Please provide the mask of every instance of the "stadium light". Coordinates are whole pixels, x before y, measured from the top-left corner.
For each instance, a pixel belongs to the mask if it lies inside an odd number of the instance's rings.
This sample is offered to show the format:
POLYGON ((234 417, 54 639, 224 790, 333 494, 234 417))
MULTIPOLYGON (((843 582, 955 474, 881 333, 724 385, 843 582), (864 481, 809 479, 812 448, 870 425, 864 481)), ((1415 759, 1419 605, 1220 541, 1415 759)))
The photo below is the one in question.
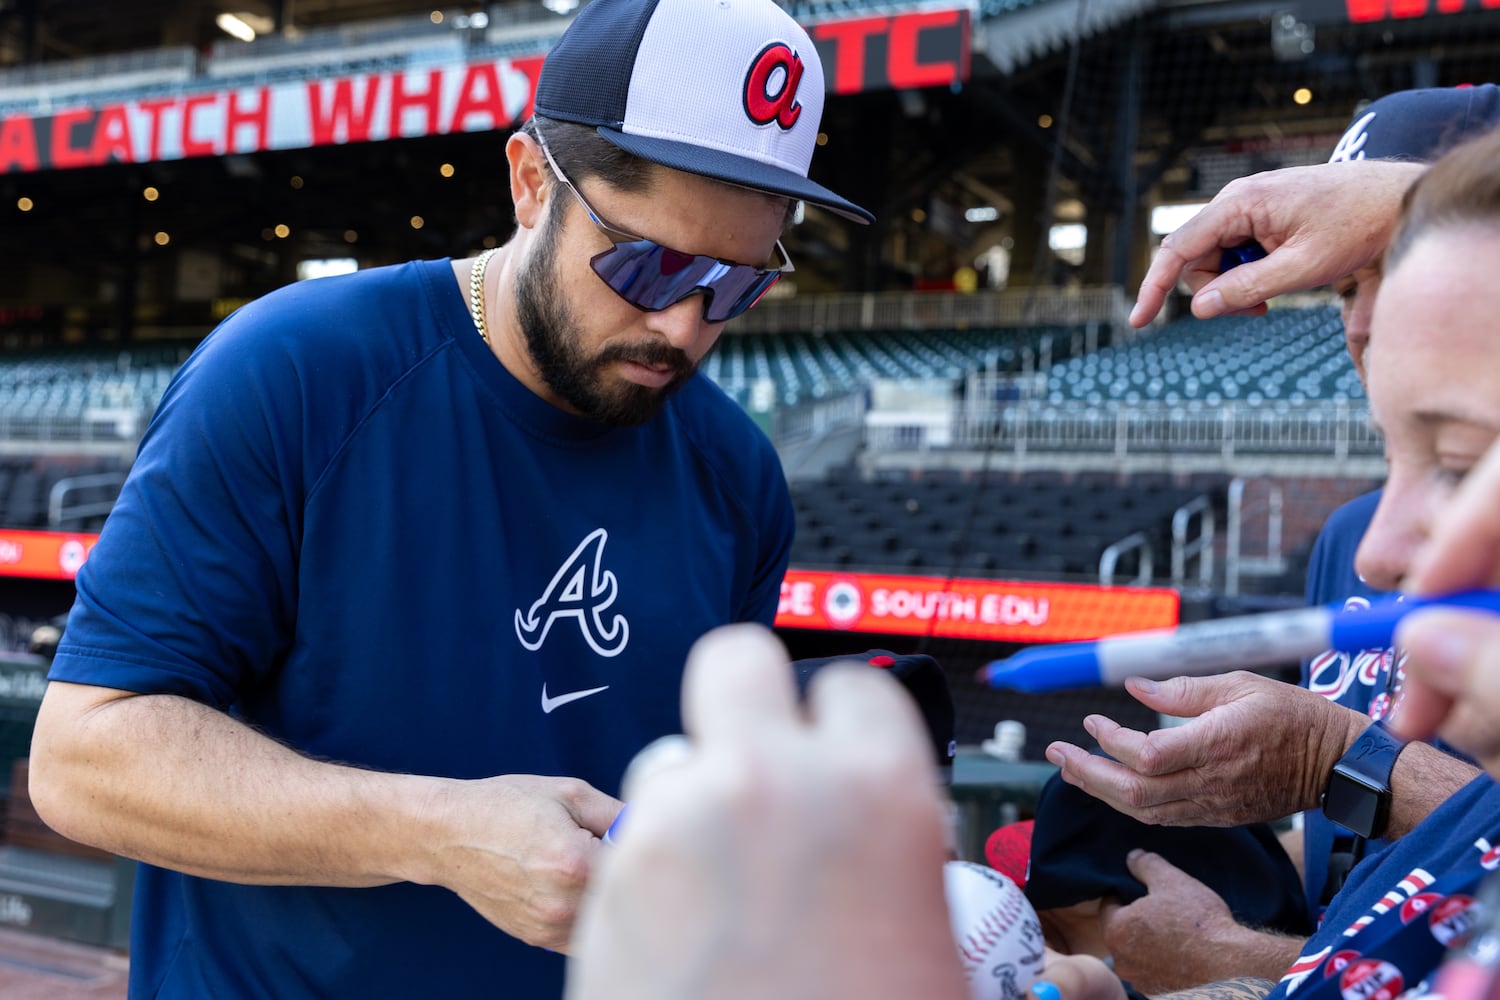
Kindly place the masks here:
POLYGON ((1164 205, 1153 208, 1151 218, 1151 228, 1154 235, 1163 236, 1174 231, 1186 222, 1207 204, 1206 202, 1181 204, 1164 205))
POLYGON ((215 23, 222 31, 243 42, 252 42, 256 37, 256 32, 246 21, 236 14, 225 12, 217 15, 215 23))
POLYGON ((296 270, 298 280, 305 280, 322 277, 353 273, 359 269, 357 259, 350 257, 340 258, 306 259, 298 262, 296 270))
POLYGON ((1087 229, 1083 224, 1075 223, 1053 225, 1049 231, 1049 246, 1053 251, 1072 250, 1081 251, 1086 247, 1087 239, 1087 229))

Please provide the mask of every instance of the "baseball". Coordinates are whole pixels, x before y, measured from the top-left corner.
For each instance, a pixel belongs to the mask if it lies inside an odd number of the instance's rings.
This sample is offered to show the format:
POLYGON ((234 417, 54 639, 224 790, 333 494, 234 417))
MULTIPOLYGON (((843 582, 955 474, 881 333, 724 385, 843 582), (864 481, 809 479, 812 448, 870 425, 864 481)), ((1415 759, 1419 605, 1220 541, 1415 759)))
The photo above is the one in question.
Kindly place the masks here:
POLYGON ((951 924, 973 1000, 1023 1000, 1043 965, 1043 936, 1037 915, 1019 887, 1007 876, 987 866, 964 861, 948 861, 943 872, 951 924))

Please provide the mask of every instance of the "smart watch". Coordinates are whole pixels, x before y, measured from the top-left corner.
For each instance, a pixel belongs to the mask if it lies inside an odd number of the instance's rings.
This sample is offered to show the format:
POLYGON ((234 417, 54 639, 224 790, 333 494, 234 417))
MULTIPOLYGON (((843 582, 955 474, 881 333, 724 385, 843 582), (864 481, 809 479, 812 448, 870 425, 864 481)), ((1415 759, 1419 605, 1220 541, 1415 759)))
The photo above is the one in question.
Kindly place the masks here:
POLYGON ((1383 836, 1389 820, 1391 793, 1390 779, 1397 757, 1406 744, 1388 732, 1383 722, 1377 721, 1365 729, 1333 768, 1322 798, 1322 811, 1328 819, 1348 829, 1360 837, 1371 839, 1383 836))

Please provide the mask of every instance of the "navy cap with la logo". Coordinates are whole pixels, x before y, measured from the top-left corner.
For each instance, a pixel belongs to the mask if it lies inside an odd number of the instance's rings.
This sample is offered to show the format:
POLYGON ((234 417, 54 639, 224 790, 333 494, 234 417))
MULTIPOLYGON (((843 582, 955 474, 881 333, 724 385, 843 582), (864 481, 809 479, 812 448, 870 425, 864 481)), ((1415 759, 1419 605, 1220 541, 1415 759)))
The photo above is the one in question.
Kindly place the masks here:
POLYGON ((806 31, 772 0, 594 0, 582 9, 544 62, 535 94, 535 113, 549 119, 595 126, 602 137, 643 160, 765 193, 801 200, 860 223, 873 222, 872 214, 807 178, 826 95, 821 63, 806 31))

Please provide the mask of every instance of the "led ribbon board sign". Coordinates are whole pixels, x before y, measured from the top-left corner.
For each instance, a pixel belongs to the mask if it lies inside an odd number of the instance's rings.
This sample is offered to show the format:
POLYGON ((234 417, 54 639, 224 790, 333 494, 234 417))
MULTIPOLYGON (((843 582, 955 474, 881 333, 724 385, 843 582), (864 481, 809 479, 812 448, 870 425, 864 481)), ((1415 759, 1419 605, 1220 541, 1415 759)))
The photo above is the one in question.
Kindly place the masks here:
MULTIPOLYGON (((119 162, 140 163, 511 128, 529 116, 544 54, 530 56, 449 63, 363 74, 333 74, 315 79, 212 89, 197 81, 179 85, 178 92, 96 102, 37 99, 35 110, 0 113, 0 173, 25 173, 119 162)), ((969 10, 953 8, 819 22, 807 27, 825 67, 826 86, 835 95, 882 89, 948 86, 968 79, 971 42, 969 10)))
POLYGON ((904 576, 863 573, 814 572, 791 569, 782 583, 780 603, 775 623, 778 627, 944 637, 1030 643, 1088 640, 1118 633, 1176 626, 1180 620, 1180 594, 1169 588, 1109 587, 1074 584, 904 576))

